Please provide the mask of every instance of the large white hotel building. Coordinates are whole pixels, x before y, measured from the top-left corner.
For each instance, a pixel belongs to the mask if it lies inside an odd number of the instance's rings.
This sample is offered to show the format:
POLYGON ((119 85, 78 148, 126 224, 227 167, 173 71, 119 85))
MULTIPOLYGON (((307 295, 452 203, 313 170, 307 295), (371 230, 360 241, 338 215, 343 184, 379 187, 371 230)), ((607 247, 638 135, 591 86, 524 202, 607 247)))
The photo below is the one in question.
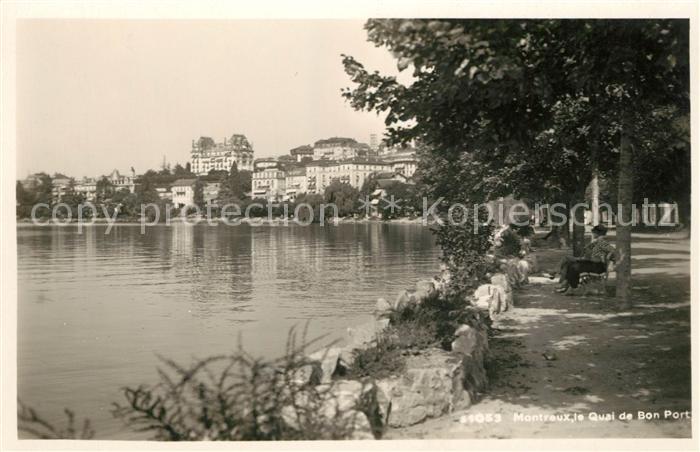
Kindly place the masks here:
POLYGON ((216 143, 211 137, 200 137, 199 140, 193 140, 191 152, 191 171, 197 175, 206 175, 212 170, 222 170, 229 171, 235 161, 239 170, 244 170, 253 171, 254 150, 244 134, 234 134, 229 138, 225 137, 223 142, 216 143))

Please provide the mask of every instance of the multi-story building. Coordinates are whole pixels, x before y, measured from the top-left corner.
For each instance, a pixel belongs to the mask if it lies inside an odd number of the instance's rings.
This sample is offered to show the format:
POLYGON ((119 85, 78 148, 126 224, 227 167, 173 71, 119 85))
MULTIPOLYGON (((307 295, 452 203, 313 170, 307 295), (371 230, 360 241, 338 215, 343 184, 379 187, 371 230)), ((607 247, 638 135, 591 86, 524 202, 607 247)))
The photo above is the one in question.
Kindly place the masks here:
POLYGON ((254 171, 258 171, 270 168, 277 168, 278 164, 277 160, 273 157, 269 157, 265 158, 259 158, 254 160, 254 171))
POLYGON ((306 164, 307 188, 307 193, 323 193, 326 186, 330 183, 327 179, 326 168, 336 163, 332 161, 320 160, 315 160, 306 164))
POLYGON ((294 201, 297 196, 308 191, 308 181, 306 169, 305 167, 294 167, 285 172, 285 196, 284 200, 294 201))
POLYGON ((345 182, 358 189, 361 189, 368 177, 373 174, 379 172, 385 172, 390 170, 390 166, 385 162, 378 160, 354 160, 346 162, 340 162, 334 167, 330 167, 331 173, 331 180, 338 178, 341 182, 345 182))
POLYGON ((391 170, 397 173, 399 173, 409 178, 413 176, 417 168, 418 163, 418 159, 416 155, 416 150, 411 147, 406 148, 385 148, 380 155, 379 158, 391 165, 391 170))
POLYGON ((254 152, 252 146, 244 135, 240 134, 233 134, 230 139, 224 138, 223 143, 215 143, 213 139, 209 137, 200 137, 199 140, 192 142, 191 156, 191 170, 194 174, 201 175, 206 175, 212 170, 222 170, 229 171, 235 161, 239 170, 244 170, 253 171, 254 152))
POLYGON ((281 199, 285 196, 286 178, 285 172, 277 168, 269 168, 256 171, 252 174, 252 194, 253 198, 265 198, 272 201, 276 201, 281 199))
POLYGON ((310 192, 319 193, 323 193, 328 186, 335 180, 348 184, 358 189, 360 189, 371 174, 378 172, 382 172, 391 171, 391 164, 378 160, 360 159, 345 161, 316 161, 312 162, 307 165, 308 188, 310 192))
POLYGON ((98 182, 104 178, 110 183, 114 191, 127 190, 131 193, 134 193, 137 185, 135 171, 132 167, 131 170, 131 176, 123 175, 115 168, 109 175, 96 178, 89 177, 85 177, 75 183, 73 190, 77 193, 82 194, 89 201, 93 201, 96 199, 98 182))
POLYGON ((309 160, 314 158, 314 148, 309 145, 304 145, 292 149, 289 151, 291 156, 293 156, 297 162, 301 162, 305 159, 309 160))
POLYGON ((415 159, 404 158, 388 161, 378 159, 356 158, 356 159, 336 161, 323 159, 307 162, 302 166, 281 166, 276 162, 266 159, 256 162, 258 169, 252 173, 252 198, 265 198, 269 200, 295 200, 297 196, 303 193, 310 193, 323 194, 326 188, 334 181, 346 183, 360 190, 372 174, 382 173, 382 177, 404 182, 408 181, 415 171, 416 163, 415 159))
POLYGON ((52 184, 52 195, 54 199, 60 201, 65 194, 72 191, 73 179, 60 173, 56 173, 51 180, 52 184))
POLYGON ((415 174, 417 167, 418 162, 416 158, 403 158, 388 162, 391 166, 391 170, 396 173, 404 176, 407 178, 411 178, 415 174))
MULTIPOLYGON (((280 155, 282 156, 278 156, 277 160, 278 164, 282 167, 288 167, 297 166, 299 162, 298 162, 296 157, 292 155, 280 155)), ((311 160, 311 158, 307 158, 307 160, 311 160)))
POLYGON ((97 180, 94 178, 84 177, 79 181, 75 184, 74 188, 75 192, 84 196, 86 200, 90 201, 94 201, 96 199, 97 187, 97 180))
POLYGON ((127 189, 131 193, 135 193, 136 180, 136 176, 134 168, 132 167, 130 176, 120 174, 118 170, 114 169, 108 176, 105 176, 109 181, 114 188, 115 191, 118 191, 122 189, 127 189))
POLYGON ((314 154, 313 155, 314 160, 346 160, 360 157, 367 157, 370 149, 368 145, 363 143, 359 143, 355 140, 351 138, 335 137, 316 141, 313 147, 314 154))
POLYGON ((168 200, 172 201, 173 192, 171 191, 170 187, 166 186, 162 185, 164 186, 157 186, 155 187, 155 191, 157 192, 159 199, 164 200, 168 200))
POLYGON ((407 157, 411 156, 415 157, 417 151, 415 147, 411 144, 404 146, 387 146, 383 144, 379 148, 378 157, 384 159, 407 157))
POLYGON ((192 206, 194 203, 194 186, 196 182, 196 179, 177 179, 171 186, 172 201, 176 207, 181 208, 188 206, 192 206))

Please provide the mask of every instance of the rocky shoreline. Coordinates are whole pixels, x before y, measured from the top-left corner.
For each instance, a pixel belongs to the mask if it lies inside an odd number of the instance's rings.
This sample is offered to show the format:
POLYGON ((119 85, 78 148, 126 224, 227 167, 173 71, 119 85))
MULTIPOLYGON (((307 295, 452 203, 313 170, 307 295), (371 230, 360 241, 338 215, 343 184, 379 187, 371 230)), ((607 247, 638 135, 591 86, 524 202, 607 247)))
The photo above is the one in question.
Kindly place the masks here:
POLYGON ((489 330, 491 321, 499 314, 513 307, 513 291, 531 280, 536 283, 546 278, 529 277, 536 269, 536 259, 531 255, 527 258, 500 259, 501 272, 492 275, 490 283, 479 286, 469 298, 465 309, 474 314, 470 324, 462 324, 456 329, 447 350, 433 346, 406 357, 405 367, 401 372, 381 378, 350 379, 345 376, 352 363, 354 351, 373 347, 390 324, 390 313, 421 304, 430 297, 445 291, 450 277, 444 269, 440 277, 417 282, 414 289, 401 291, 393 302, 378 298, 373 321, 347 329, 347 345, 320 350, 308 356, 309 362, 303 383, 323 385, 335 384, 334 395, 344 402, 338 410, 351 413, 358 419, 352 439, 369 439, 377 437, 376 433, 391 428, 407 427, 463 409, 478 401, 488 386, 486 368, 489 352, 489 330), (357 411, 358 406, 364 407, 362 412, 357 411))

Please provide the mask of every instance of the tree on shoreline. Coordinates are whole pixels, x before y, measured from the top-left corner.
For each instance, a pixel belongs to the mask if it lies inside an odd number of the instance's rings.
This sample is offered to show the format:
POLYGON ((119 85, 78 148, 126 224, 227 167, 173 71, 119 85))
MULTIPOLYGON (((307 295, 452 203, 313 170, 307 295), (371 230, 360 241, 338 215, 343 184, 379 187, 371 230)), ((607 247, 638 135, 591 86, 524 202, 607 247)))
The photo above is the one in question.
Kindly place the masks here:
POLYGON ((250 171, 242 170, 238 170, 237 162, 234 162, 231 167, 229 172, 221 176, 220 183, 219 200, 222 205, 239 202, 245 198, 247 192, 250 191, 252 184, 252 176, 250 171))
POLYGON ((96 183, 96 198, 97 202, 103 202, 111 197, 114 192, 114 186, 111 182, 106 176, 102 176, 96 183))
POLYGON ((193 201, 194 205, 198 207, 200 211, 204 211, 205 207, 204 194, 204 184, 200 178, 197 178, 194 184, 193 189, 193 201))
MULTIPOLYGON (((414 81, 409 85, 401 85, 395 78, 368 71, 351 56, 343 56, 344 67, 355 87, 341 93, 354 108, 386 113, 387 139, 394 144, 419 139, 429 147, 429 159, 423 159, 424 177, 430 196, 444 198, 448 203, 461 202, 479 203, 507 195, 571 204, 584 201, 588 183, 602 173, 618 181, 617 200, 623 205, 618 220, 618 246, 623 257, 618 273, 618 296, 624 306, 629 300, 630 263, 631 252, 628 222, 634 197, 635 162, 643 147, 648 162, 670 160, 656 137, 659 130, 669 130, 672 119, 684 116, 688 108, 688 20, 369 20, 366 25, 369 41, 389 49, 395 56, 400 71, 412 67, 414 81), (654 113, 670 107, 678 109, 671 119, 665 120, 654 113)), ((577 252, 583 237, 580 227, 576 232, 577 252)))
POLYGON ((347 183, 345 183, 335 180, 324 190, 324 200, 326 203, 335 204, 338 209, 338 215, 342 217, 349 216, 356 212, 359 195, 359 191, 347 183))

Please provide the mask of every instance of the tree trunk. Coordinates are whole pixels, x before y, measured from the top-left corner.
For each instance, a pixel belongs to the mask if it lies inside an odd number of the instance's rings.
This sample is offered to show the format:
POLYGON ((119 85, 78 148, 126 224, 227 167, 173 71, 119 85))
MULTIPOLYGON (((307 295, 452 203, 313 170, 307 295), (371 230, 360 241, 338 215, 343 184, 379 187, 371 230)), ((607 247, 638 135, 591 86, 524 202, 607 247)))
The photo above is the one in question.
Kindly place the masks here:
POLYGON ((572 220, 571 211, 572 204, 569 201, 567 204, 567 217, 565 226, 564 235, 567 241, 569 244, 572 238, 571 235, 572 228, 571 227, 572 220))
POLYGON ((590 206, 591 212, 591 224, 594 226, 599 224, 600 220, 600 210, 599 199, 600 195, 599 184, 599 169, 598 164, 599 148, 598 150, 599 142, 599 136, 596 128, 592 136, 591 161, 591 180, 590 184, 591 188, 591 202, 590 206))
POLYGON ((678 205, 678 220, 683 226, 686 230, 690 231, 691 221, 691 212, 690 191, 688 194, 683 196, 677 201, 678 205))
POLYGON ((626 308, 631 306, 631 233, 633 188, 633 149, 630 139, 631 122, 627 113, 622 112, 622 127, 620 139, 620 148, 618 178, 618 211, 616 231, 617 248, 619 259, 616 270, 616 295, 619 300, 620 307, 626 308))
POLYGON ((591 185, 591 224, 594 226, 600 224, 600 209, 599 198, 600 194, 599 189, 599 172, 597 162, 593 160, 592 164, 591 185))
POLYGON ((566 206, 566 218, 563 223, 559 229, 560 244, 563 238, 564 246, 568 246, 570 243, 570 227, 571 211, 570 209, 571 205, 567 201, 566 206))
MULTIPOLYGON (((573 216, 572 240, 573 254, 575 257, 579 257, 583 256, 583 250, 585 245, 584 241, 585 235, 585 209, 579 206, 573 213, 572 218, 573 216)), ((570 204, 573 207, 580 203, 582 197, 572 200, 570 204)))

